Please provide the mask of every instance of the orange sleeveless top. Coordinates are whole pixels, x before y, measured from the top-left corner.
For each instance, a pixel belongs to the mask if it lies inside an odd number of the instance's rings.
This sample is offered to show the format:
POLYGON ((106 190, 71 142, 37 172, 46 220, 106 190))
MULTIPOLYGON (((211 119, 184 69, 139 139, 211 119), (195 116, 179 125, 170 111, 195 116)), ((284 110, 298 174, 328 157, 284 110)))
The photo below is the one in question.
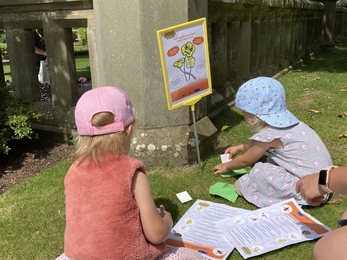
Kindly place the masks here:
POLYGON ((142 162, 133 158, 123 155, 107 155, 102 164, 98 165, 92 164, 89 160, 79 164, 76 162, 72 164, 64 180, 66 200, 66 226, 64 242, 64 251, 67 256, 72 259, 93 260, 101 259, 105 260, 118 259, 154 259, 166 252, 167 250, 165 243, 154 245, 150 243, 146 239, 142 229, 139 209, 136 202, 133 197, 131 190, 134 173, 138 170, 146 174, 144 166, 142 162))

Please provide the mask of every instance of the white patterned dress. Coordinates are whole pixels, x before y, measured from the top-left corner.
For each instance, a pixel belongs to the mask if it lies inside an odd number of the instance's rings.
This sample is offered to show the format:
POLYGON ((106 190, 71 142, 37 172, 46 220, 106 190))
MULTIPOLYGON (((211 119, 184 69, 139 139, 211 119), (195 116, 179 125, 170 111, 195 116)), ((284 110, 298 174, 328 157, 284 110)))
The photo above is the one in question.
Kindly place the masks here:
POLYGON ((295 190, 295 185, 298 179, 308 174, 315 173, 328 166, 333 165, 330 155, 324 143, 314 130, 302 122, 289 128, 275 128, 269 127, 255 134, 249 139, 264 142, 270 142, 277 138, 281 139, 283 146, 279 149, 268 148, 268 154, 267 163, 259 162, 254 165, 249 174, 246 174, 239 179, 240 190, 245 199, 259 207, 265 207, 290 198, 294 198, 301 205, 307 205, 306 201, 295 190))

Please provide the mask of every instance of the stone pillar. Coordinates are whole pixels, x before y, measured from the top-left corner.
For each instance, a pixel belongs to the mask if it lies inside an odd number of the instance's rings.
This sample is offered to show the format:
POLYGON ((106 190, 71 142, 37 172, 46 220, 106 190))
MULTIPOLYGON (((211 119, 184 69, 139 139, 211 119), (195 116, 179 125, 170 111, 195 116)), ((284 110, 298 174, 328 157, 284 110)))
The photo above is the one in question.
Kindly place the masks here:
MULTIPOLYGON (((4 72, 2 58, 0 61, 0 87, 2 87, 6 85, 5 82, 5 77, 4 72)), ((2 57, 2 53, 0 48, 0 57, 2 57)))
POLYGON ((324 50, 329 51, 333 50, 335 45, 333 31, 334 33, 335 15, 336 5, 336 1, 323 1, 323 3, 325 7, 325 13, 323 19, 323 25, 321 43, 321 48, 324 50))
POLYGON ((215 64, 211 68, 211 72, 213 87, 224 96, 225 84, 227 80, 226 65, 227 67, 228 59, 226 53, 228 53, 227 46, 227 38, 228 34, 226 16, 222 16, 217 22, 211 24, 211 36, 212 38, 210 48, 211 49, 210 54, 210 58, 211 64, 215 64))
MULTIPOLYGON (((309 42, 309 38, 305 37, 302 37, 302 56, 304 60, 307 60, 309 56, 309 50, 310 46, 309 42)), ((310 14, 306 13, 304 17, 303 15, 302 21, 303 21, 302 35, 307 35, 307 31, 309 30, 309 23, 310 19, 306 17, 310 16, 310 14)))
POLYGON ((278 72, 277 67, 278 66, 274 66, 274 52, 275 52, 273 43, 274 43, 276 37, 274 31, 275 33, 275 20, 276 16, 274 12, 270 12, 268 15, 268 22, 266 36, 266 43, 265 41, 267 55, 266 60, 266 64, 268 68, 268 74, 270 75, 274 75, 278 72))
POLYGON ((269 36, 268 33, 268 18, 267 13, 262 12, 260 18, 260 25, 259 44, 259 71, 260 75, 272 76, 272 74, 268 74, 266 70, 266 63, 267 59, 266 58, 268 54, 267 51, 267 47, 266 43, 269 36))
POLYGON ((56 21, 47 19, 47 20, 44 24, 44 34, 46 45, 47 58, 49 67, 52 99, 52 105, 62 107, 75 105, 79 97, 77 83, 74 53, 72 32, 72 28, 65 28, 56 21))
MULTIPOLYGON (((301 23, 301 35, 307 35, 307 21, 308 23, 307 16, 308 16, 307 12, 302 12, 301 15, 301 19, 300 17, 301 23)), ((301 53, 301 58, 304 60, 307 54, 306 49, 307 51, 307 37, 302 37, 301 40, 302 44, 301 53)))
POLYGON ((239 69, 240 77, 245 81, 246 81, 253 77, 250 73, 250 69, 251 47, 251 27, 250 14, 245 14, 245 17, 240 17, 241 21, 240 25, 239 44, 240 48, 239 53, 240 58, 239 61, 239 69))
POLYGON ((15 94, 19 97, 28 100, 38 100, 40 97, 37 68, 34 44, 34 39, 32 30, 18 29, 13 29, 5 25, 7 45, 9 55, 11 72, 12 78, 12 84, 15 88, 15 94))
MULTIPOLYGON (((90 63, 93 67, 94 68, 98 68, 97 50, 95 32, 95 26, 88 23, 87 32, 88 41, 89 57, 90 63)), ((90 72, 91 72, 92 84, 93 87, 96 87, 101 85, 99 76, 101 76, 97 73, 98 71, 98 69, 91 69, 90 72)))
POLYGON ((250 60, 251 60, 250 65, 250 73, 251 73, 253 77, 255 77, 259 76, 258 67, 259 69, 259 53, 260 45, 259 47, 260 39, 260 20, 259 13, 257 12, 251 12, 251 21, 252 19, 251 26, 251 45, 250 60))
MULTIPOLYGON (((131 146, 131 155, 135 156, 144 162, 148 166, 167 162, 175 164, 183 164, 195 162, 197 157, 192 120, 192 115, 189 107, 182 107, 169 111, 167 106, 159 53, 156 31, 180 24, 198 18, 192 16, 207 10, 206 1, 201 1, 204 7, 198 6, 200 1, 187 0, 165 1, 152 0, 146 1, 138 1, 134 0, 122 1, 107 0, 101 1, 93 0, 95 22, 96 56, 91 65, 98 75, 98 86, 111 85, 123 88, 129 95, 136 109, 137 127, 131 146)), ((197 128, 200 144, 200 153, 202 157, 210 152, 212 147, 211 142, 215 136, 216 129, 206 115, 207 113, 204 108, 197 120, 197 128)), ((203 100, 195 105, 199 107, 203 100)))
POLYGON ((239 43, 240 27, 240 21, 239 16, 235 15, 233 20, 230 23, 230 27, 228 30, 228 36, 229 34, 228 41, 228 49, 230 52, 231 57, 230 60, 231 65, 230 72, 230 79, 233 85, 235 85, 239 86, 241 82, 239 75, 239 67, 240 57, 239 53, 240 45, 239 47, 240 41, 239 43))
POLYGON ((313 18, 314 13, 312 12, 311 11, 308 15, 307 22, 307 31, 306 35, 307 39, 306 38, 307 46, 307 51, 309 55, 313 55, 312 54, 314 51, 313 46, 314 48, 314 41, 313 43, 314 38, 315 32, 314 33, 315 26, 313 18))
POLYGON ((279 66, 280 62, 280 46, 281 42, 280 41, 282 17, 282 13, 278 11, 277 11, 275 15, 275 20, 274 33, 275 37, 273 38, 272 47, 274 48, 273 57, 273 63, 276 68, 277 72, 278 71, 280 70, 279 66))
POLYGON ((291 18, 291 12, 286 12, 283 16, 281 32, 281 59, 282 69, 288 68, 290 64, 290 60, 292 60, 291 53, 291 47, 290 49, 292 35, 292 31, 290 30, 292 21, 291 18))

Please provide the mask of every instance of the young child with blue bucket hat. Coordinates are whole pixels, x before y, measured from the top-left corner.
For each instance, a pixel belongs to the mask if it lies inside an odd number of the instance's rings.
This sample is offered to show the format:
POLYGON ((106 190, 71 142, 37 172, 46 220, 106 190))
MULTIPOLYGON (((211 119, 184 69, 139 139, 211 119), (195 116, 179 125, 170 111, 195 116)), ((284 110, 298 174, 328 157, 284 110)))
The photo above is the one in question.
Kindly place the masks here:
MULTIPOLYGON (((305 200, 295 189, 296 182, 305 175, 317 172, 331 165, 332 161, 329 153, 324 143, 315 131, 304 123, 298 120, 286 107, 286 100, 285 91, 281 83, 274 78, 266 77, 258 77, 245 82, 239 89, 236 95, 236 105, 243 113, 245 120, 255 133, 248 143, 241 144, 227 148, 225 152, 231 161, 214 166, 214 174, 224 173, 249 166, 253 166, 249 173, 244 175, 234 184, 236 191, 248 201, 259 207, 265 207, 293 197, 301 205, 308 205, 305 200), (267 152, 267 162, 259 162, 260 158, 267 152), (236 156, 240 151, 241 155, 236 156)), ((328 198, 329 194, 324 197, 328 198)))

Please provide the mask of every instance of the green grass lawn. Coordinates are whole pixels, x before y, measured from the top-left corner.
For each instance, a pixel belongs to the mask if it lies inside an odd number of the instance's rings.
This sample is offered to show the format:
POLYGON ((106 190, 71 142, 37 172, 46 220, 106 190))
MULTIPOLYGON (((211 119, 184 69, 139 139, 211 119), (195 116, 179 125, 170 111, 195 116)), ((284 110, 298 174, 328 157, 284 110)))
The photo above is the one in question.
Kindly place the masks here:
POLYGON ((90 66, 89 55, 87 54, 78 54, 80 55, 75 55, 75 59, 76 69, 77 78, 82 77, 84 77, 90 79, 91 77, 90 66))
MULTIPOLYGON (((0 196, 0 259, 9 260, 22 259, 26 260, 53 259, 63 252, 63 241, 65 222, 63 179, 70 164, 68 160, 45 170, 36 177, 15 186, 0 196)), ((281 76, 277 79, 284 85, 287 95, 287 107, 300 119, 312 127, 321 137, 329 149, 335 165, 347 165, 347 138, 341 136, 347 133, 347 64, 346 60, 347 54, 346 39, 336 47, 335 52, 322 55, 318 57, 299 70, 281 76)), ((196 199, 201 199, 251 210, 257 209, 240 196, 234 204, 218 196, 209 195, 209 187, 217 182, 234 182, 236 177, 225 179, 220 176, 214 176, 212 169, 214 165, 220 162, 219 154, 223 152, 227 146, 247 142, 252 133, 237 108, 232 107, 212 120, 218 130, 218 141, 215 147, 215 152, 208 157, 202 159, 201 169, 197 166, 182 166, 172 165, 168 163, 148 170, 156 205, 164 204, 176 223, 196 199), (175 194, 182 191, 188 191, 194 200, 184 204, 180 203, 175 194)), ((277 260, 312 259, 312 251, 316 241, 311 241, 292 245, 251 259, 277 260)), ((336 229, 336 221, 347 208, 347 201, 345 198, 340 204, 328 204, 318 207, 304 207, 304 210, 332 229, 336 229)), ((239 260, 243 259, 235 249, 227 259, 239 260)))

